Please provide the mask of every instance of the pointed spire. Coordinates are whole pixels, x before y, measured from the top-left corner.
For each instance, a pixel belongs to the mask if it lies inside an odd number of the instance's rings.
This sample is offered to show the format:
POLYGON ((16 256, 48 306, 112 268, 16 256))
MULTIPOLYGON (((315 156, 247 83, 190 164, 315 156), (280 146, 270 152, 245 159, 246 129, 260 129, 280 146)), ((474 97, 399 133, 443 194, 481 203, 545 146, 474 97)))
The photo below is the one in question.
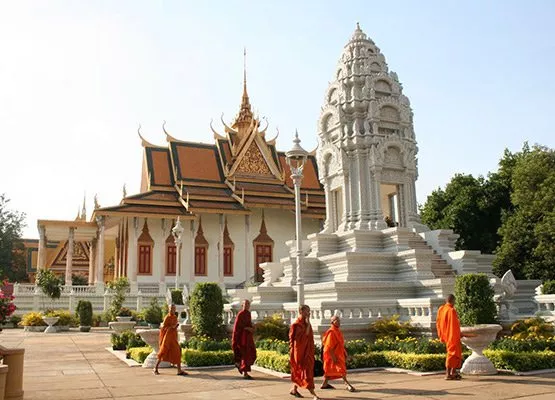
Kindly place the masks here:
POLYGON ((253 115, 247 90, 246 65, 246 48, 244 48, 244 73, 243 92, 241 105, 239 113, 232 127, 234 128, 236 127, 241 128, 248 127, 252 121, 253 115))
POLYGON ((86 192, 84 195, 82 208, 81 213, 81 220, 86 220, 86 192))
POLYGON ((360 25, 358 21, 356 24, 356 28, 352 37, 352 40, 368 40, 367 36, 362 30, 360 27, 360 25))
POLYGON ((122 195, 123 193, 123 198, 127 197, 127 194, 126 185, 124 182, 123 187, 123 191, 122 195))

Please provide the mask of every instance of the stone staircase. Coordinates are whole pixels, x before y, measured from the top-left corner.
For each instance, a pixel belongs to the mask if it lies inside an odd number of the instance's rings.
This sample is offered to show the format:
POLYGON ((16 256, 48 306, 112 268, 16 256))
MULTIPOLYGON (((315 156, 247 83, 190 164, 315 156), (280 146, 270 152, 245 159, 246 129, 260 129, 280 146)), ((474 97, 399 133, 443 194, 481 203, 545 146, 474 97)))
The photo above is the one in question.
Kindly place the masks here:
POLYGON ((410 247, 414 249, 419 249, 428 250, 433 252, 432 259, 432 272, 437 278, 448 277, 452 277, 456 276, 456 271, 434 250, 432 248, 424 239, 414 232, 412 232, 408 242, 410 247))

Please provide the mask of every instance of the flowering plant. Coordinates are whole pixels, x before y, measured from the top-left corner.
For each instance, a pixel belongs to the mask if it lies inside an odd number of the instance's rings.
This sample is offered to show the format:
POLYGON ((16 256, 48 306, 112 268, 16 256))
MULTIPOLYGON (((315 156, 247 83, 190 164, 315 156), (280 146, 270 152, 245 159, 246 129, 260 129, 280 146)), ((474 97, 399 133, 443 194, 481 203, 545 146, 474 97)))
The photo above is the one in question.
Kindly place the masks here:
MULTIPOLYGON (((0 324, 7 322, 9 318, 14 312, 17 308, 13 302, 15 296, 5 294, 0 288, 0 324)), ((3 286, 6 286, 8 283, 7 279, 3 282, 3 286)))

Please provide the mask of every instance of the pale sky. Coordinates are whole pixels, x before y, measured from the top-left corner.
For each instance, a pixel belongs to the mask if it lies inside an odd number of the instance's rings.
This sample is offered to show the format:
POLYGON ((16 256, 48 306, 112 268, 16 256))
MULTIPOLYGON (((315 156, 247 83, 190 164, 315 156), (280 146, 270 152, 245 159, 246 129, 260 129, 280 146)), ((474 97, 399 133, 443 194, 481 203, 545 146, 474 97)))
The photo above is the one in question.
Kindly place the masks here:
POLYGON ((352 35, 357 21, 383 52, 391 70, 396 71, 413 108, 419 160, 418 203, 423 203, 434 188, 445 185, 455 173, 485 174, 495 169, 505 147, 517 152, 525 141, 555 147, 555 136, 552 119, 555 103, 555 2, 550 0, 508 1, 282 1, 53 1, 0 0, 0 193, 7 193, 13 208, 28 214, 24 237, 37 238, 36 219, 74 219, 86 192, 89 217, 95 192, 102 207, 120 203, 124 182, 130 195, 139 192, 142 150, 136 129, 140 123, 145 139, 164 146, 163 121, 171 135, 182 140, 213 143, 210 119, 221 132, 220 115, 230 122, 238 111, 242 88, 243 47, 247 48, 248 89, 253 108, 270 121, 269 136, 279 127, 278 150, 288 150, 296 128, 307 151, 316 148, 316 126, 326 89, 344 45, 352 35))

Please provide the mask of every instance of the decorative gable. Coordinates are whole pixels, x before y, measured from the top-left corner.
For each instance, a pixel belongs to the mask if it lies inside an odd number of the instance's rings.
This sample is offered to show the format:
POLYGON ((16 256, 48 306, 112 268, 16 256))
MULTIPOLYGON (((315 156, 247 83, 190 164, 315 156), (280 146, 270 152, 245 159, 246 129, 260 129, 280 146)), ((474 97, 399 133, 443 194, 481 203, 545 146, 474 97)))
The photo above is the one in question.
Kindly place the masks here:
POLYGON ((258 175, 264 175, 271 176, 272 174, 260 150, 254 141, 253 141, 240 161, 235 172, 240 173, 258 175))

